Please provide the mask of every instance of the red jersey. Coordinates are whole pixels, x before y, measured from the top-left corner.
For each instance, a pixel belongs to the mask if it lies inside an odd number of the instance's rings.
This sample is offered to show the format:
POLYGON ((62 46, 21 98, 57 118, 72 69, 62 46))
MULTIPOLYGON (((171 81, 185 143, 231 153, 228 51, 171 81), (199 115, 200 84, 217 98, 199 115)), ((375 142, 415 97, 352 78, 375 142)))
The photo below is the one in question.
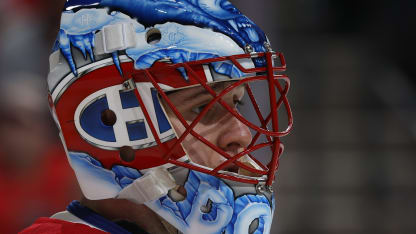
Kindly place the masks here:
POLYGON ((83 224, 70 222, 61 220, 43 217, 36 220, 34 224, 20 232, 20 234, 70 234, 74 233, 81 234, 103 234, 108 233, 100 230, 83 224))

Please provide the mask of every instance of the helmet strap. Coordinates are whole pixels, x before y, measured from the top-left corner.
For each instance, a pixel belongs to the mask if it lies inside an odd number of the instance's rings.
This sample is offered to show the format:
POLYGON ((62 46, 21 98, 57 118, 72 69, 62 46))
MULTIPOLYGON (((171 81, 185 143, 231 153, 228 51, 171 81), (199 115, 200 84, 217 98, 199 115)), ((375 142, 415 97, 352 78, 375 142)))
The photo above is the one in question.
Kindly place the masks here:
POLYGON ((160 167, 158 168, 150 169, 141 177, 135 180, 131 184, 122 189, 116 198, 121 199, 126 199, 131 201, 137 204, 141 204, 159 199, 160 198, 167 195, 169 191, 177 186, 177 185, 172 175, 164 168, 160 167))

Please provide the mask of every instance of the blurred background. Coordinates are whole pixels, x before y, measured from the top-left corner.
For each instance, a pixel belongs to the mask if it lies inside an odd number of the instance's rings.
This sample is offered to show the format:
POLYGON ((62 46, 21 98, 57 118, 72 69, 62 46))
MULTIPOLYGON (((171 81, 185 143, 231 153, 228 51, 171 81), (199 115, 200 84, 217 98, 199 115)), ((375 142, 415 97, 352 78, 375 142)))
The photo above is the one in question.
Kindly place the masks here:
POLYGON ((0 7, 0 140, 0 233, 16 233, 42 216, 50 216, 56 212, 64 210, 71 200, 78 199, 79 190, 73 173, 68 163, 48 108, 46 85, 46 76, 49 64, 48 59, 59 21, 59 9, 62 9, 63 2, 40 0, 0 0, 0 7))
POLYGON ((350 0, 275 0, 271 1, 263 0, 239 0, 234 2, 267 32, 274 48, 284 51, 292 84, 289 94, 295 122, 292 134, 284 138, 285 152, 281 160, 277 185, 278 197, 277 211, 272 233, 291 234, 339 234, 416 233, 416 58, 415 14, 416 2, 403 0, 358 1, 350 0))
MULTIPOLYGON (((416 60, 414 56, 416 52, 414 28, 416 21, 416 1, 370 0, 365 1, 349 0, 314 0, 234 0, 234 4, 264 29, 275 48, 285 53, 292 85, 289 95, 295 119, 295 126, 290 136, 284 138, 286 149, 281 161, 276 188, 278 192, 276 214, 271 233, 291 234, 332 233, 338 234, 379 233, 416 233, 416 60)), ((48 110, 45 81, 48 70, 48 57, 56 32, 63 0, 0 0, 0 113, 3 118, 0 125, 0 233, 14 233, 33 222, 38 216, 47 216, 64 209, 68 202, 78 197, 79 192, 66 159, 48 110)))

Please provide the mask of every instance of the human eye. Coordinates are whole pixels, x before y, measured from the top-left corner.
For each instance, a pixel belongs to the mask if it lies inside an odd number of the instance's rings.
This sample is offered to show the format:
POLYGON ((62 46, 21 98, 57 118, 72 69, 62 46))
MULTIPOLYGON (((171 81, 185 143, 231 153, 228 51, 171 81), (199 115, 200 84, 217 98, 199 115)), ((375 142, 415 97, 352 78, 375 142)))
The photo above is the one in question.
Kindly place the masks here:
POLYGON ((208 104, 201 104, 203 105, 198 105, 191 109, 192 112, 196 114, 200 114, 205 108, 208 104))

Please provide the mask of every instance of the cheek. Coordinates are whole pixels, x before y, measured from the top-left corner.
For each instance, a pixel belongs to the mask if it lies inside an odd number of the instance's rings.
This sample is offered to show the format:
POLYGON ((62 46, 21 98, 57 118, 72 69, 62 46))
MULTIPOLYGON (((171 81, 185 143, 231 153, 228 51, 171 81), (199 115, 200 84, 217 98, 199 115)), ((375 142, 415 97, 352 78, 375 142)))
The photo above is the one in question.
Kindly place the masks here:
MULTIPOLYGON (((205 165, 207 164, 206 160, 209 153, 211 149, 192 135, 188 134, 185 138, 182 143, 182 145, 190 158, 194 163, 205 165)), ((177 126, 175 129, 179 137, 185 132, 185 128, 182 126, 177 126)), ((207 139, 207 135, 201 134, 201 128, 198 123, 197 125, 194 129, 194 131, 210 141, 210 139, 207 139)), ((189 121, 188 124, 192 124, 189 121)))
POLYGON ((180 121, 175 116, 174 118, 170 117, 170 122, 172 126, 173 127, 176 134, 177 134, 178 138, 185 132, 185 129, 180 121))
MULTIPOLYGON (((186 130, 185 128, 179 120, 175 117, 170 117, 170 122, 172 126, 173 127, 178 139, 180 138, 185 131, 186 130)), ((182 142, 182 145, 187 153, 190 154, 190 152, 189 152, 192 148, 193 142, 192 142, 194 138, 192 135, 188 134, 182 142)), ((189 124, 191 123, 187 121, 188 125, 189 124)))
MULTIPOLYGON (((195 163, 212 168, 218 165, 222 161, 222 157, 209 147, 190 134, 188 134, 182 142, 182 145, 191 160, 195 163)), ((194 127, 194 131, 216 146, 218 146, 218 139, 221 128, 220 124, 207 124, 199 123, 194 127)), ((179 120, 175 117, 170 119, 172 126, 177 134, 178 138, 184 133, 186 129, 179 120)), ((186 122, 190 125, 191 121, 186 122)))
MULTIPOLYGON (((218 161, 220 161, 220 156, 212 149, 204 143, 199 140, 192 135, 188 135, 185 139, 182 144, 189 156, 191 160, 195 163, 206 166, 210 167, 214 167, 218 165, 218 161)), ((213 126, 208 127, 201 124, 198 124, 194 129, 195 132, 199 134, 203 137, 208 141, 217 146, 216 141, 216 136, 218 129, 213 126)))
POLYGON ((207 157, 206 156, 208 152, 208 147, 207 147, 201 142, 192 137, 187 136, 183 142, 182 144, 185 149, 185 150, 192 161, 192 162, 203 165, 207 165, 206 159, 207 157))

